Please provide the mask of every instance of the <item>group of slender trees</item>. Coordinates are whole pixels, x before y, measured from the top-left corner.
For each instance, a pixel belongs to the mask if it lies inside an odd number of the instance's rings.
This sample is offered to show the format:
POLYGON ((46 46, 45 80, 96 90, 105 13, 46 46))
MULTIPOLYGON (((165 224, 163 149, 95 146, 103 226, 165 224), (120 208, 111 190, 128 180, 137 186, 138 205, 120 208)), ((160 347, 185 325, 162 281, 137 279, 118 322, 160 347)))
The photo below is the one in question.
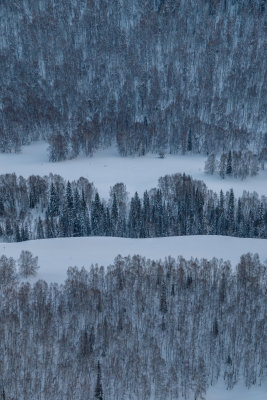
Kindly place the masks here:
POLYGON ((205 164, 205 172, 212 175, 215 174, 219 175, 223 179, 229 177, 239 178, 244 179, 248 176, 256 176, 260 169, 265 169, 265 164, 267 160, 267 147, 258 155, 254 154, 250 151, 236 152, 238 151, 229 151, 228 154, 222 153, 219 160, 213 152, 208 157, 205 164))
POLYGON ((4 255, 0 256, 0 285, 9 285, 19 281, 21 279, 27 279, 31 277, 35 277, 39 268, 38 263, 38 256, 34 257, 30 251, 22 250, 18 261, 13 258, 9 258, 4 255))
POLYGON ((240 379, 247 388, 259 384, 264 380, 267 360, 266 337, 266 266, 260 262, 257 255, 245 254, 234 270, 230 264, 221 260, 191 260, 167 258, 162 262, 147 260, 138 256, 123 258, 119 256, 105 271, 103 267, 92 266, 90 270, 69 268, 65 284, 48 283, 40 280, 33 284, 11 280, 0 283, 0 378, 2 399, 55 399, 140 400, 203 399, 206 391, 220 379, 224 380, 225 387, 230 391, 240 379))
POLYGON ((99 0, 28 0, 12 1, 2 0, 0 12, 0 70, 5 72, 0 75, 0 152, 19 151, 21 145, 41 137, 49 142, 50 159, 54 161, 77 156, 79 154, 91 155, 98 146, 106 146, 116 140, 121 155, 136 154, 142 155, 149 151, 160 153, 199 152, 205 153, 252 148, 253 153, 267 147, 266 124, 266 61, 264 43, 265 34, 264 27, 267 9, 265 0, 99 0))
POLYGON ((10 174, 0 176, 0 236, 5 240, 18 242, 31 239, 80 236, 114 236, 140 238, 198 234, 202 235, 206 234, 262 238, 267 238, 267 200, 265 196, 260 197, 255 193, 244 192, 241 197, 236 198, 232 189, 228 192, 219 194, 207 189, 206 185, 201 181, 194 180, 189 176, 177 174, 160 178, 158 187, 145 192, 141 198, 137 192, 130 199, 125 186, 122 182, 111 187, 109 199, 101 199, 96 189, 85 178, 81 178, 77 181, 67 182, 61 177, 57 175, 51 175, 47 177, 31 176, 27 179, 10 174))

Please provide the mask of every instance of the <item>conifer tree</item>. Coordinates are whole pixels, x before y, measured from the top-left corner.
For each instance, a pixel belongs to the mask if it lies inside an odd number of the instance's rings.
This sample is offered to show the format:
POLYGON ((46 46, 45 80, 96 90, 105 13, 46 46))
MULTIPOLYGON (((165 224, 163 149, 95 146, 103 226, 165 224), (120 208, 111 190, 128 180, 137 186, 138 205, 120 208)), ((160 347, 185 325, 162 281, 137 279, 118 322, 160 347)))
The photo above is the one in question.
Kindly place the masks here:
POLYGON ((16 223, 15 226, 15 238, 16 242, 20 242, 21 241, 21 237, 20 230, 18 223, 16 223))
POLYGON ((37 229, 37 238, 39 239, 43 239, 44 237, 43 223, 40 217, 38 218, 37 229))
POLYGON ((72 188, 70 183, 68 180, 67 185, 66 192, 66 196, 67 206, 69 210, 72 210, 73 208, 74 203, 73 200, 72 188))
POLYGON ((192 150, 192 134, 190 129, 188 136, 187 149, 188 152, 191 152, 192 150))
POLYGON ((226 174, 229 176, 232 175, 232 155, 230 150, 227 157, 227 158, 226 174))
POLYGON ((9 219, 7 219, 5 223, 5 233, 7 237, 11 237, 13 235, 13 231, 11 223, 9 219))
MULTIPOLYGON (((30 208, 34 208, 36 203, 36 199, 35 194, 32 190, 30 190, 29 197, 29 206, 30 208)), ((0 201, 0 210, 1 208, 1 199, 0 201)))
POLYGON ((114 226, 112 225, 112 221, 110 217, 110 212, 108 207, 107 206, 106 211, 104 216, 103 225, 103 229, 105 236, 112 236, 116 235, 116 231, 114 230, 114 226))
POLYGON ((111 213, 111 217, 112 235, 115 236, 116 236, 117 232, 118 218, 118 210, 117 201, 115 193, 113 195, 113 199, 111 213))
POLYGON ((226 155, 223 153, 221 156, 219 166, 219 173, 222 179, 226 178, 225 177, 226 169, 226 155))
POLYGON ((73 226, 73 236, 76 237, 81 237, 82 235, 82 233, 81 222, 79 218, 79 214, 75 214, 73 226))
POLYGON ((235 220, 234 219, 235 206, 234 193, 232 188, 230 191, 227 212, 227 220, 228 232, 226 232, 230 235, 233 235, 234 233, 235 220))
POLYGON ((93 235, 98 236, 96 235, 101 235, 103 230, 103 223, 104 217, 103 206, 102 206, 98 192, 95 194, 95 198, 92 204, 91 213, 91 226, 93 235))
POLYGON ((136 238, 141 236, 140 235, 141 227, 142 223, 141 218, 141 202, 138 194, 137 191, 132 199, 131 198, 129 217, 128 225, 129 231, 129 235, 136 238))
POLYGON ((4 207, 3 199, 0 195, 0 216, 3 216, 5 212, 4 207))
POLYGON ((103 393, 102 385, 101 368, 100 363, 98 360, 97 371, 97 380, 95 390, 95 399, 100 400, 104 400, 103 393))
POLYGON ((214 337, 217 337, 219 332, 218 323, 218 321, 216 317, 213 324, 212 334, 213 332, 214 337))
POLYGON ((53 217, 58 215, 59 211, 59 197, 56 191, 54 184, 53 183, 51 184, 50 193, 49 210, 49 214, 53 217))
POLYGON ((60 218, 61 232, 62 236, 67 237, 73 236, 74 228, 74 202, 73 198, 72 189, 70 182, 68 181, 67 183, 66 190, 63 207, 60 218))
POLYGON ((262 201, 261 203, 258 212, 258 236, 260 237, 264 237, 264 231, 265 227, 264 218, 264 209, 262 201))
POLYGON ((220 194, 220 196, 218 210, 218 215, 217 230, 217 234, 225 234, 225 199, 223 191, 221 189, 220 194))

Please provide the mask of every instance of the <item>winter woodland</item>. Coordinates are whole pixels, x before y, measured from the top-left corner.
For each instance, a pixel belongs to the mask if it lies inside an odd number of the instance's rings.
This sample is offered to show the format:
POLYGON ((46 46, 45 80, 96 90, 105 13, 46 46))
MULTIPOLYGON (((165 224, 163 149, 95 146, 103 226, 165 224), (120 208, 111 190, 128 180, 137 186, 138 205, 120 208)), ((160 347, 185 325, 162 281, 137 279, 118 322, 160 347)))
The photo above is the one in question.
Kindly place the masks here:
MULTIPOLYGON (((267 192, 247 190, 237 192, 238 183, 261 178, 261 184, 266 186, 267 136, 267 113, 266 0, 0 0, 0 247, 0 400, 204 400, 210 388, 222 381, 227 394, 240 383, 247 393, 267 383, 267 262, 250 249, 252 241, 267 247, 267 192), (133 176, 137 187, 140 177, 134 168, 146 157, 158 158, 164 166, 169 157, 203 157, 203 175, 217 182, 217 189, 211 188, 199 179, 195 179, 182 168, 160 173, 156 181, 131 193, 124 182, 115 176, 105 181, 107 196, 101 196, 100 189, 84 168, 72 178, 66 176, 70 169, 75 169, 79 160, 93 158, 97 152, 116 148, 118 159, 134 158, 133 165, 125 174, 133 176), (103 237, 121 238, 120 249, 126 251, 122 240, 148 241, 161 240, 161 260, 157 257, 146 258, 139 255, 117 256, 104 266, 92 263, 84 238, 91 235, 106 252, 103 237), (190 246, 200 246, 201 238, 226 238, 237 245, 239 263, 225 261, 232 257, 226 245, 222 257, 204 258, 184 258, 178 245, 174 257, 164 253, 169 246, 162 246, 163 240, 193 235, 190 246), (71 255, 71 264, 64 266, 67 272, 61 282, 40 280, 39 252, 32 253, 24 243, 46 243, 54 258, 59 260, 63 251, 58 238, 80 242, 71 255), (37 141, 45 142, 48 154, 45 174, 34 170, 28 175, 20 164, 13 165, 11 160, 18 160, 26 145, 35 146, 37 141), (81 244, 88 261, 82 268, 76 266, 81 244), (60 164, 66 173, 52 173, 54 164, 60 164), (245 252, 238 247, 242 240, 249 245, 245 252), (17 245, 25 245, 15 257, 17 245)), ((44 165, 46 155, 36 156, 38 165, 44 165)), ((150 166, 149 161, 141 172, 144 176, 150 166)), ((48 259, 40 267, 49 270, 48 259)))

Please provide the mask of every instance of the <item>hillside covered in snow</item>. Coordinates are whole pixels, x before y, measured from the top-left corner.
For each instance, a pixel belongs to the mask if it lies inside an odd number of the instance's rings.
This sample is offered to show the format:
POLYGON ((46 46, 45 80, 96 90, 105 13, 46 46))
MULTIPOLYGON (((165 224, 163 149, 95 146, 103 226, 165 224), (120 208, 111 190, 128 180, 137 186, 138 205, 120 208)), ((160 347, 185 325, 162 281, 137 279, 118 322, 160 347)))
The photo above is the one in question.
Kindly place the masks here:
POLYGON ((2 0, 0 8, 0 365, 0 400, 265 400, 267 391, 267 197, 266 28, 267 4, 265 0, 2 0))

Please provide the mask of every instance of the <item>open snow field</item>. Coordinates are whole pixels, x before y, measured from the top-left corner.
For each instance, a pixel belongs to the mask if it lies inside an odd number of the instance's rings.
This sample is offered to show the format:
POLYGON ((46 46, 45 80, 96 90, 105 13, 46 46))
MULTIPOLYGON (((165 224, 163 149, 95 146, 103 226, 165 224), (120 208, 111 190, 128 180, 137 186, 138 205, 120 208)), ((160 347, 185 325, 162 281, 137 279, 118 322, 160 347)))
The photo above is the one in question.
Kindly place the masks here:
POLYGON ((225 386, 223 381, 219 381, 216 385, 208 389, 206 397, 206 400, 266 400, 267 386, 267 382, 265 381, 262 386, 252 386, 249 390, 239 381, 232 390, 226 390, 225 386))
POLYGON ((251 192, 256 191, 260 195, 267 195, 267 170, 261 171, 259 175, 255 177, 249 177, 243 181, 237 179, 229 178, 223 180, 217 176, 208 175, 204 173, 204 168, 206 157, 201 155, 167 155, 163 160, 154 154, 149 154, 143 157, 120 157, 115 146, 107 149, 96 152, 93 157, 89 158, 82 157, 72 160, 54 163, 49 162, 47 148, 47 144, 43 142, 37 142, 28 146, 24 146, 20 154, 0 154, 0 174, 13 173, 27 177, 34 174, 38 174, 42 176, 51 173, 58 174, 70 180, 78 179, 82 176, 94 183, 101 196, 106 198, 109 194, 109 190, 111 186, 119 182, 125 183, 131 196, 136 191, 143 193, 144 191, 157 186, 158 178, 167 174, 180 173, 190 174, 193 178, 203 180, 209 188, 218 192, 221 190, 226 191, 233 187, 236 195, 242 195, 243 191, 246 190, 251 192))
POLYGON ((34 256, 38 256, 40 268, 36 279, 44 279, 49 282, 61 282, 65 281, 67 268, 70 266, 84 267, 88 268, 93 264, 103 265, 105 267, 112 263, 115 257, 119 254, 125 256, 139 254, 142 256, 153 259, 163 259, 169 255, 175 257, 182 255, 185 259, 196 258, 205 258, 210 259, 214 257, 232 261, 233 267, 238 263, 241 255, 248 252, 259 254, 261 261, 267 260, 267 239, 253 239, 237 238, 222 236, 181 236, 177 237, 172 237, 141 239, 135 239, 107 237, 92 237, 70 238, 47 239, 15 243, 0 243, 0 256, 3 254, 17 259, 19 257, 21 250, 28 250, 32 252, 34 256))

